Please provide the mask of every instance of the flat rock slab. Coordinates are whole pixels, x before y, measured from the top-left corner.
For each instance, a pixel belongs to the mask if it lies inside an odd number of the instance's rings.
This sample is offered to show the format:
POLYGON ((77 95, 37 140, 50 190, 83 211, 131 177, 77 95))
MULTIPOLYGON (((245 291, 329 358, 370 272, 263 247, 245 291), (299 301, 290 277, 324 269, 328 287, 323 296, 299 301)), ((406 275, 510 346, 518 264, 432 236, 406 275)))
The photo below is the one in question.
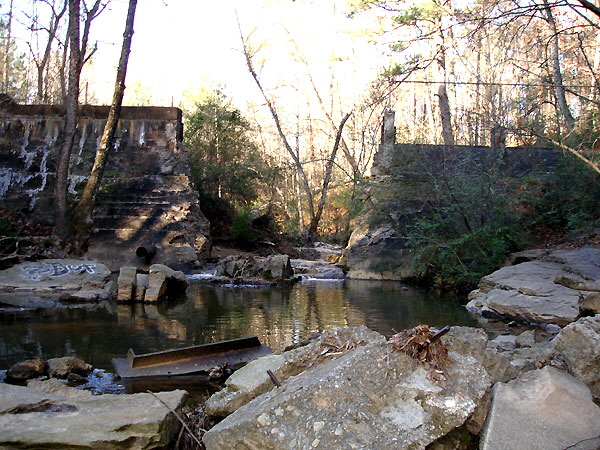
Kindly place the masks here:
POLYGON ((403 353, 391 350, 388 343, 372 343, 354 350, 334 360, 329 360, 285 381, 282 386, 260 396, 240 408, 206 433, 203 439, 207 450, 243 448, 278 449, 373 449, 402 448, 421 449, 466 421, 490 385, 489 377, 481 364, 471 357, 450 353, 451 362, 448 367, 446 380, 442 382, 431 382, 429 369, 403 353))
POLYGON ((102 296, 102 292, 109 285, 111 273, 107 266, 94 261, 88 261, 68 259, 49 259, 35 262, 27 262, 16 265, 0 272, 0 302, 18 306, 20 301, 23 307, 38 307, 43 306, 44 301, 50 298, 57 299, 66 294, 73 294, 77 298, 76 292, 87 292, 94 291, 94 296, 80 296, 81 301, 94 300, 102 296), (39 301, 33 302, 24 299, 19 301, 18 293, 30 293, 39 301))
POLYGON ((551 367, 546 367, 542 369, 528 372, 518 379, 506 384, 500 382, 494 386, 492 404, 480 443, 480 450, 513 450, 517 449, 540 450, 561 450, 567 448, 582 450, 597 449, 600 444, 600 407, 593 403, 589 389, 584 384, 568 374, 551 367))
MULTIPOLYGON (((73 449, 78 448, 113 449, 129 448, 137 449, 162 448, 172 439, 179 429, 179 423, 170 411, 152 394, 114 395, 108 394, 95 396, 88 392, 66 387, 50 379, 50 382, 32 383, 35 388, 0 383, 0 448, 33 448, 40 449, 49 448, 73 449)), ((188 395, 183 390, 155 394, 172 409, 177 411, 182 405, 188 395)))
POLYGON ((483 278, 479 285, 479 289, 470 294, 470 302, 466 305, 469 310, 488 316, 495 316, 537 323, 551 323, 564 326, 578 318, 580 299, 591 295, 600 278, 600 249, 587 249, 570 251, 555 251, 546 256, 546 260, 538 260, 505 267, 483 278), (590 289, 586 290, 587 285, 590 289))

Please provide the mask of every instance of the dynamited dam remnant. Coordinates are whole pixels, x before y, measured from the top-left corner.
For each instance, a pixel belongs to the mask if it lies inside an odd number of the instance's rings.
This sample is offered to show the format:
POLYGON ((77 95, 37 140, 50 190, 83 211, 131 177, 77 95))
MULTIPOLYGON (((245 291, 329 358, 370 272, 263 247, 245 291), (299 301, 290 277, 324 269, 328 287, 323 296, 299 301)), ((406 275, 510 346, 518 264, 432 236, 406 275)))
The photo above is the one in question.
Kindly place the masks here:
MULTIPOLYGON (((190 268, 208 256, 210 247, 208 221, 201 212, 197 193, 191 180, 188 151, 181 143, 183 130, 181 109, 165 107, 123 107, 121 116, 95 211, 93 232, 87 256, 105 262, 113 271, 124 265, 144 266, 149 258, 139 258, 135 252, 140 248, 156 248, 152 263, 160 262, 177 269, 190 268)), ((21 105, 6 103, 0 106, 0 207, 23 213, 30 219, 46 224, 54 223, 54 208, 53 189, 55 184, 57 152, 63 141, 63 112, 61 108, 47 105, 21 105)), ((71 201, 75 201, 90 172, 109 108, 104 106, 82 106, 71 161, 69 192, 71 201)))

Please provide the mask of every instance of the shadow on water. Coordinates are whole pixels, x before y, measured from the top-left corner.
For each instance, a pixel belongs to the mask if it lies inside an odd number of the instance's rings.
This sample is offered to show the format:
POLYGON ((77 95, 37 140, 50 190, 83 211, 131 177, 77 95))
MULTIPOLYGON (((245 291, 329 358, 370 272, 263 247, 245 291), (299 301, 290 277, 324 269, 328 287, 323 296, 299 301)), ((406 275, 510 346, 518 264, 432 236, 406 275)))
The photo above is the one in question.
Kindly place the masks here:
POLYGON ((186 296, 156 305, 119 305, 107 302, 100 309, 67 309, 37 313, 28 312, 26 318, 13 314, 0 315, 0 370, 6 369, 15 362, 35 356, 47 358, 75 355, 98 368, 112 372, 111 358, 125 356, 130 347, 138 354, 255 335, 265 344, 278 351, 315 333, 332 327, 365 325, 385 335, 423 323, 440 327, 447 324, 477 326, 477 320, 466 311, 461 303, 466 299, 453 296, 444 296, 403 286, 399 283, 368 281, 351 281, 337 282, 307 281, 288 288, 242 287, 229 287, 208 285, 192 282, 187 291, 186 296))

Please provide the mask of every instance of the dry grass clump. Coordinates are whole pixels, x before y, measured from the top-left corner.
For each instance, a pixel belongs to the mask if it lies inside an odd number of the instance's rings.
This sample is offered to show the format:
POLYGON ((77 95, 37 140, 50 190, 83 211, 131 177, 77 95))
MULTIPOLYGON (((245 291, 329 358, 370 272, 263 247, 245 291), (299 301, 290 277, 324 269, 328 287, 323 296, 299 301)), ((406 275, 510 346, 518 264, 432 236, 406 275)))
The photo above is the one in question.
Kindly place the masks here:
POLYGON ((448 351, 445 344, 438 339, 446 328, 437 333, 431 331, 428 325, 419 325, 417 327, 403 331, 392 336, 389 341, 392 349, 403 352, 412 358, 427 364, 438 373, 443 373, 444 368, 449 364, 448 351))

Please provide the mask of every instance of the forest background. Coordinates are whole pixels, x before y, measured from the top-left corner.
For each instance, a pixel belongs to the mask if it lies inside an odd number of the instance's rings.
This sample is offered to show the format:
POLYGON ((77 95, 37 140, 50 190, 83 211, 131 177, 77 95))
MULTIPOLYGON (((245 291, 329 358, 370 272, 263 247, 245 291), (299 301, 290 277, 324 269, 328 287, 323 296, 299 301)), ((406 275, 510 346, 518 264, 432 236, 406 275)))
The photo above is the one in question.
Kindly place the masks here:
MULTIPOLYGON (((554 1, 334 0, 274 0, 202 2, 147 0, 138 6, 124 105, 178 106, 184 111, 185 143, 190 151, 193 174, 214 236, 231 237, 250 244, 261 239, 251 222, 260 216, 273 218, 272 228, 289 235, 324 236, 345 244, 359 214, 372 194, 370 169, 381 138, 383 111, 396 111, 396 142, 444 145, 448 152, 457 152, 460 145, 550 146, 568 156, 554 174, 522 181, 507 197, 506 181, 490 167, 477 179, 457 172, 442 183, 431 181, 437 195, 427 216, 418 218, 409 234, 421 276, 444 285, 469 284, 512 251, 535 243, 542 236, 565 236, 594 228, 598 223, 598 108, 600 104, 600 52, 599 41, 600 8, 587 0, 554 1)), ((1 88, 20 103, 64 103, 68 67, 67 0, 5 0, 2 4, 1 88)), ((90 18, 89 50, 81 77, 79 104, 109 104, 127 1, 81 1, 81 24, 90 18)))

